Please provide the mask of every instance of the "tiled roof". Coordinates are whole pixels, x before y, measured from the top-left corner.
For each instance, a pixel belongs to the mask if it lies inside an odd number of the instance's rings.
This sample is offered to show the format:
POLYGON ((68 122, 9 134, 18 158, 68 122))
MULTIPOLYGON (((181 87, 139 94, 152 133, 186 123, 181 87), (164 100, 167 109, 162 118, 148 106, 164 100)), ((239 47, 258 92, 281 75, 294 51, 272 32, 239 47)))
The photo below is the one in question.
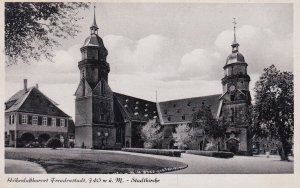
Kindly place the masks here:
POLYGON ((147 121, 155 117, 158 117, 156 104, 157 103, 146 100, 118 93, 114 92, 114 95, 117 99, 119 103, 120 107, 125 113, 127 117, 131 120, 142 121, 147 121))
POLYGON ((27 89, 27 92, 23 89, 19 91, 16 93, 5 102, 6 106, 5 108, 5 112, 15 111, 18 110, 25 100, 30 93, 33 88, 34 87, 31 87, 27 89))
MULTIPOLYGON (((31 87, 27 89, 27 93, 24 88, 16 93, 5 102, 5 112, 9 112, 16 111, 20 109, 22 105, 29 96, 33 91, 34 90, 39 93, 51 103, 55 106, 59 105, 58 104, 49 98, 40 91, 34 87, 31 87)), ((64 116, 69 116, 63 112, 62 112, 64 116)))
POLYGON ((219 104, 219 98, 222 94, 218 94, 216 95, 204 96, 200 97, 181 99, 168 101, 160 102, 158 103, 159 115, 160 120, 162 124, 175 124, 186 123, 191 122, 192 118, 192 116, 196 111, 200 109, 201 105, 205 104, 206 105, 210 106, 212 113, 214 117, 217 117, 218 110, 219 104))

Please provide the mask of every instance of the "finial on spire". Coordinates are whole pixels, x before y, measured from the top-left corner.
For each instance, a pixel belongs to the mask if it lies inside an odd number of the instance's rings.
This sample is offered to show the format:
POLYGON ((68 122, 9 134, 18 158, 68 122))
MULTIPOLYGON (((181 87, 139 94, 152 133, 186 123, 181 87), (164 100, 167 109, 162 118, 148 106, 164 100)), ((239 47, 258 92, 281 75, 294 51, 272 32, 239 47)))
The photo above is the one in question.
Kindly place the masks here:
POLYGON ((94 16, 92 26, 90 27, 91 31, 91 34, 96 34, 94 33, 98 34, 98 29, 99 29, 96 23, 96 18, 95 11, 96 7, 94 2, 94 16))
POLYGON ((233 22, 232 22, 234 26, 234 39, 232 45, 231 45, 233 49, 232 50, 233 52, 237 52, 238 50, 238 48, 239 44, 237 43, 236 36, 236 27, 237 21, 236 23, 236 18, 233 18, 233 22))

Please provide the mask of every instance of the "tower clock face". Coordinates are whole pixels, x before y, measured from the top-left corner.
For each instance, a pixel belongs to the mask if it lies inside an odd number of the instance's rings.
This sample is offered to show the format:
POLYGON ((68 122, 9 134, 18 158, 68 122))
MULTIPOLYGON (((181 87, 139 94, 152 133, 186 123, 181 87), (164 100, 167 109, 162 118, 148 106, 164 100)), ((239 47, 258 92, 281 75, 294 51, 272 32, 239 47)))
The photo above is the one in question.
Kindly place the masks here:
POLYGON ((236 88, 235 85, 231 85, 229 88, 230 92, 233 92, 235 89, 236 88))

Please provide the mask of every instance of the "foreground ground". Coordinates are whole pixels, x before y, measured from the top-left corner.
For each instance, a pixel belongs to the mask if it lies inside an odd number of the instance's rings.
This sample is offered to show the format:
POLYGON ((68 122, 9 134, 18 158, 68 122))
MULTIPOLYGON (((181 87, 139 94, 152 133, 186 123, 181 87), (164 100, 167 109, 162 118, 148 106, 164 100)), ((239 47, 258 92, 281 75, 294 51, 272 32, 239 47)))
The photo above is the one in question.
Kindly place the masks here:
POLYGON ((265 156, 254 156, 250 157, 244 156, 235 156, 229 159, 224 159, 186 154, 182 154, 181 158, 146 154, 128 153, 120 151, 80 150, 82 149, 69 149, 53 150, 45 148, 41 149, 11 148, 6 148, 6 159, 17 159, 35 162, 43 166, 48 173, 125 173, 149 170, 155 170, 163 168, 180 167, 188 165, 188 167, 182 170, 168 172, 166 173, 187 174, 260 174, 264 173, 267 174, 271 173, 275 174, 286 173, 293 173, 294 169, 293 157, 290 162, 280 161, 279 156, 271 156, 268 158, 265 156))
POLYGON ((138 173, 142 171, 146 172, 150 172, 155 170, 187 167, 184 163, 171 160, 158 159, 145 156, 131 155, 131 153, 122 152, 124 153, 110 151, 71 149, 57 149, 55 150, 47 148, 5 148, 5 158, 8 159, 24 160, 36 163, 40 165, 45 169, 47 173, 72 174, 98 174, 121 173, 138 173))

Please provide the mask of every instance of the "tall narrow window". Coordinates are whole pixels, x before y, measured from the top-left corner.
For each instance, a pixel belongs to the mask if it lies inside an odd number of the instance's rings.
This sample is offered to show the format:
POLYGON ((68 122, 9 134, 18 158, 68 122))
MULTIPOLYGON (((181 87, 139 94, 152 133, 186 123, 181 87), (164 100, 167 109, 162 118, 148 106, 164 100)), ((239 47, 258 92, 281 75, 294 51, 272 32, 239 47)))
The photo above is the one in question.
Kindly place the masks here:
POLYGON ((47 126, 47 117, 43 117, 42 121, 42 125, 45 126, 47 126))
POLYGON ((11 115, 11 123, 14 124, 14 117, 15 119, 14 115, 11 115))
POLYGON ((233 124, 234 122, 234 108, 232 108, 230 109, 231 113, 230 115, 231 121, 233 124))
POLYGON ((104 114, 100 114, 100 120, 103 121, 104 121, 104 114))
POLYGON ((33 116, 32 119, 32 125, 37 125, 38 123, 38 116, 33 116))
POLYGON ((104 96, 105 92, 105 86, 104 81, 101 81, 101 95, 104 96))
POLYGON ((26 115, 22 115, 22 124, 27 124, 28 122, 28 116, 26 115))
POLYGON ((230 100, 233 101, 234 101, 235 97, 234 94, 231 94, 230 96, 230 100))

